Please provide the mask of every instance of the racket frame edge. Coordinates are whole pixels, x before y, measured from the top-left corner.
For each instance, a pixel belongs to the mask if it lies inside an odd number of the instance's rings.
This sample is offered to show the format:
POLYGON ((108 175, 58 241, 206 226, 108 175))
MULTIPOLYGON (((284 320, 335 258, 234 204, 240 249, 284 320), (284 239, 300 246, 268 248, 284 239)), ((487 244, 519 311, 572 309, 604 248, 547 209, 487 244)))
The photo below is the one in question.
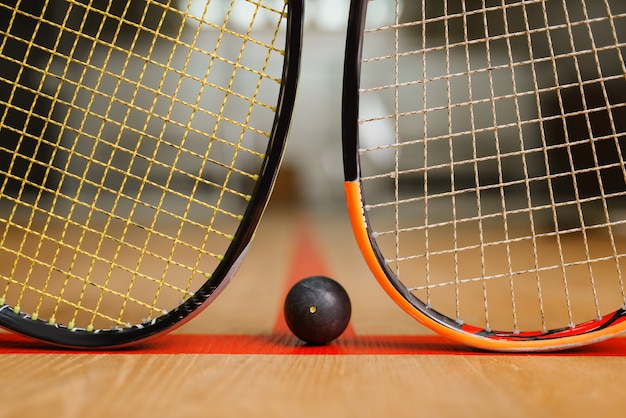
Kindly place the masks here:
POLYGON ((407 290, 388 269, 376 244, 372 239, 363 205, 360 180, 344 182, 348 213, 355 238, 366 263, 379 284, 392 300, 417 321, 431 330, 445 337, 468 346, 491 351, 516 352, 549 351, 573 348, 605 340, 626 331, 626 310, 622 308, 601 318, 569 328, 550 330, 544 332, 514 333, 509 332, 489 331, 481 328, 460 324, 430 308, 407 290))

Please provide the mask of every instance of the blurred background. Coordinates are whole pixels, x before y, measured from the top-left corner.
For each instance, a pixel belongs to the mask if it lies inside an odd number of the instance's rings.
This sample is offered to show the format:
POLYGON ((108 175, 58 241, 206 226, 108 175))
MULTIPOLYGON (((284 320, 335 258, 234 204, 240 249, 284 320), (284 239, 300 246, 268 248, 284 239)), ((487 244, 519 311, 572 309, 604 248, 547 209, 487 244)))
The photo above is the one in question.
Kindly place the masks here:
MULTIPOLYGON (((286 155, 274 199, 286 203, 299 201, 312 206, 327 207, 343 204, 341 141, 341 92, 344 46, 349 4, 349 0, 306 0, 304 42, 299 90, 286 155)), ((42 73, 34 69, 49 57, 44 48, 54 48, 54 29, 40 25, 34 17, 43 14, 46 20, 58 21, 70 2, 58 2, 51 6, 42 0, 0 0, 0 32, 9 29, 14 37, 4 41, 1 53, 10 59, 0 65, 0 110, 4 113, 0 154, 0 171, 10 171, 14 176, 7 184, 6 189, 19 188, 21 176, 28 176, 30 184, 43 184, 54 189, 54 176, 45 176, 46 164, 32 164, 33 157, 39 161, 49 160, 54 139, 45 144, 38 144, 37 137, 56 138, 55 125, 45 124, 47 117, 60 117, 45 97, 34 100, 34 94, 41 82, 42 73), (28 109, 32 109, 24 140, 19 142, 21 128, 28 109), (36 28, 38 35, 34 40, 35 47, 18 39, 29 39, 36 28), (15 160, 12 156, 19 141, 18 153, 25 158, 15 160), (18 94, 12 93, 16 81, 23 87, 18 94), (16 6, 23 12, 13 16, 12 11, 16 6), (18 63, 24 61, 33 67, 22 68, 18 63), (5 112, 2 102, 14 105, 5 112)), ((146 8, 146 0, 122 2, 76 0, 75 4, 86 5, 95 10, 108 10, 112 15, 124 13, 127 21, 139 21, 146 8)), ((612 103, 624 102, 625 81, 620 76, 620 61, 613 56, 606 59, 613 64, 602 66, 603 77, 613 77, 610 89, 612 103)), ((369 6, 369 22, 375 26, 382 22, 393 22, 395 2, 390 0, 373 0, 369 6)), ((159 22, 163 16, 161 31, 176 30, 181 20, 179 13, 164 12, 164 7, 152 5, 147 9, 146 22, 159 22)), ((585 122, 579 112, 581 100, 578 88, 572 88, 571 107, 563 110, 574 114, 568 120, 572 132, 585 131, 585 122)), ((592 18, 606 14, 605 2, 589 1, 571 2, 571 18, 578 20, 582 4, 592 18)), ((420 18, 422 1, 400 2, 402 20, 420 18)), ((468 21, 470 38, 483 36, 483 13, 475 13, 468 21)), ((502 11, 495 10, 491 15, 487 12, 491 34, 503 34, 502 11)), ((581 137, 573 158, 583 166, 588 165, 589 146, 583 143, 589 139, 581 137)), ((444 1, 426 0, 427 17, 442 16, 444 1)), ((567 31, 561 28, 550 32, 553 44, 559 48, 568 45, 567 31)), ((546 56, 546 36, 539 33, 533 39, 534 56, 546 56)), ((86 20, 84 26, 75 29, 88 34, 98 26, 103 13, 93 13, 93 21, 86 20)), ((468 2, 465 7, 473 10, 502 4, 502 0, 488 0, 484 2, 468 2)), ((557 144, 563 142, 562 123, 555 117, 555 132, 551 131, 550 140, 557 144)), ((158 0, 156 4, 168 4, 184 10, 189 5, 188 0, 158 0)), ((193 0, 189 7, 192 15, 200 15, 206 3, 202 0, 193 0)), ((574 36, 581 38, 581 48, 587 48, 586 25, 575 28, 574 36)), ((605 160, 613 164, 616 155, 615 142, 611 137, 605 160)), ((459 13, 463 0, 451 0, 446 2, 449 13, 459 13)), ((554 20, 562 19, 562 2, 548 2, 548 7, 554 7, 554 20)), ((558 69, 565 74, 573 68, 572 60, 562 59, 558 69)), ((509 24, 520 26, 522 20, 512 15, 522 7, 510 9, 509 24)), ((442 37, 441 28, 434 24, 428 32, 429 37, 442 37)), ((624 13, 624 2, 610 2, 614 13, 624 13)), ((552 99, 553 110, 540 109, 544 114, 559 115, 558 103, 552 99)), ((615 109, 615 120, 622 124, 625 107, 615 109)), ((619 166, 613 170, 605 170, 606 178, 620 177, 619 166)), ((211 8, 219 14, 220 6, 229 2, 211 1, 211 8)), ((589 101, 588 106, 602 108, 605 99, 601 97, 595 102, 589 101)), ((590 58, 590 77, 598 76, 595 62, 590 58)), ((623 25, 617 25, 615 29, 619 38, 626 37, 623 25)), ((105 26, 101 37, 111 36, 115 28, 105 26)), ((120 43, 134 34, 133 29, 127 34, 120 32, 120 43)), ((606 120, 606 111, 600 109, 597 114, 600 121, 606 120)), ((536 13, 531 13, 541 24, 542 18, 539 8, 536 13)), ((392 113, 387 106, 379 110, 384 116, 392 113)), ((70 16, 69 28, 74 17, 77 23, 82 21, 82 16, 70 16)), ((527 2, 529 9, 545 2, 527 2)), ((505 74, 504 84, 510 85, 511 75, 505 74)), ((590 133, 603 138, 607 133, 597 131, 590 133)), ((567 162, 560 170, 564 172, 570 169, 567 162)), ((502 113, 511 113, 502 104, 502 113)), ((519 85, 524 79, 523 73, 517 80, 519 85)), ((621 133, 626 129, 620 125, 617 130, 621 133)), ((382 134, 391 133, 383 127, 382 134)), ((483 79, 483 91, 488 88, 483 79)), ((565 160, 564 155, 558 155, 558 159, 565 160)), ((621 190, 622 180, 616 187, 621 190)), ((279 6, 283 0, 275 0, 279 6)), ((447 141, 438 141, 447 146, 447 141)))
MULTIPOLYGON (((283 190, 293 197, 294 192, 303 203, 321 209, 343 205, 343 179, 341 147, 341 96, 344 46, 349 4, 349 0, 312 0, 305 3, 305 29, 300 82, 294 116, 283 168, 275 196, 276 200, 281 199, 281 185, 287 186, 283 190)), ((393 4, 388 1, 391 13, 393 13, 393 4)))
MULTIPOLYGON (((340 145, 341 138, 340 123, 341 81, 343 61, 343 49, 349 4, 348 0, 307 0, 305 8, 306 19, 299 91, 281 178, 277 187, 275 200, 285 203, 301 201, 322 206, 343 201, 340 145)), ((37 70, 50 58, 46 50, 55 48, 65 54, 80 54, 81 44, 72 47, 72 39, 61 39, 61 45, 55 45, 56 29, 40 23, 35 17, 40 15, 50 22, 61 22, 70 2, 60 2, 50 5, 43 1, 0 0, 0 31, 10 33, 2 45, 3 62, 0 66, 0 115, 3 115, 2 142, 0 146, 0 171, 11 173, 5 188, 5 193, 16 195, 22 185, 20 178, 28 177, 25 192, 32 187, 36 193, 39 184, 55 190, 58 179, 46 168, 59 133, 55 125, 46 123, 48 117, 61 121, 68 110, 52 106, 51 100, 41 97, 35 98, 35 92, 42 87, 42 72, 37 70), (28 43, 35 33, 34 46, 28 43), (13 8, 18 8, 21 13, 13 14, 13 8), (37 141, 39 137, 47 138, 46 142, 37 141), (26 136, 21 133, 26 125, 26 136), (25 68, 19 62, 28 62, 25 68), (32 164, 33 158, 41 163, 32 164), (20 157, 14 158, 15 150, 20 157)), ((131 0, 126 10, 126 2, 110 2, 106 0, 78 0, 74 10, 108 10, 112 15, 125 13, 125 20, 139 22, 146 6, 146 0, 131 0)), ((86 20, 78 13, 72 13, 66 25, 89 36, 95 34, 102 20, 102 12, 93 12, 86 20)), ((168 13, 164 18, 160 31, 176 30, 181 23, 179 14, 168 13)), ((157 24, 163 16, 163 7, 149 6, 145 21, 157 24)), ((116 25, 105 25, 97 37, 112 38, 116 25)), ((195 0, 190 5, 191 13, 201 14, 206 2, 195 0)), ((120 32, 118 43, 129 42, 135 34, 132 27, 128 33, 120 32)), ((219 13, 220 3, 225 11, 228 2, 213 1, 210 6, 219 13)), ((50 94, 57 88, 45 81, 42 89, 50 94)), ((188 0, 177 0, 175 6, 180 9, 187 8, 188 0)), ((61 91, 62 96, 71 97, 72 91, 61 91)), ((87 54, 90 45, 85 45, 83 55, 87 54)), ((171 4, 169 0, 158 0, 164 4, 171 4)))

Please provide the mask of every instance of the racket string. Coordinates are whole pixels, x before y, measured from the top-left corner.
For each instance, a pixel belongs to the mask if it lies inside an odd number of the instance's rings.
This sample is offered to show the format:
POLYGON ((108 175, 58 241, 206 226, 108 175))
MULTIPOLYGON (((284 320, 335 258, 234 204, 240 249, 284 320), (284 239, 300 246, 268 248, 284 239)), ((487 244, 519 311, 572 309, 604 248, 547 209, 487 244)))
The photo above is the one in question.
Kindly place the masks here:
MULTIPOLYGON (((109 269, 106 275, 100 292, 95 303, 95 308, 91 318, 87 326, 87 329, 93 328, 97 314, 100 310, 106 289, 108 289, 113 269, 109 269)), ((122 296, 122 305, 116 322, 120 322, 128 302, 130 293, 134 285, 137 276, 133 275, 128 286, 126 294, 122 296)), ((117 264, 119 255, 123 247, 123 243, 128 232, 128 222, 123 227, 118 245, 111 261, 111 265, 117 264)), ((107 174, 109 168, 112 164, 113 157, 122 138, 122 131, 120 131, 115 140, 114 151, 110 153, 102 179, 104 180, 107 174)), ((126 126, 132 109, 129 106, 121 122, 122 126, 126 126)), ((85 280, 81 290, 78 300, 82 301, 84 297, 86 289, 90 281, 85 280)), ((79 310, 77 307, 68 325, 69 328, 73 329, 79 310)), ((112 94, 113 98, 117 95, 121 84, 121 80, 117 80, 112 94)), ((142 67, 138 78, 140 84, 145 74, 147 64, 142 67)), ((112 50, 108 50, 104 60, 104 67, 106 67, 110 59, 112 50)), ((114 199, 113 205, 113 212, 118 205, 120 200, 120 194, 117 194, 114 199)), ((91 278, 95 265, 95 260, 92 260, 87 276, 91 278)), ((131 207, 129 219, 132 219, 138 203, 134 202, 131 207)), ((130 103, 134 103, 139 89, 135 88, 132 94, 130 103)), ((101 72, 96 83, 96 91, 102 83, 103 73, 101 72)), ((132 50, 138 39, 139 31, 137 31, 131 43, 132 50)), ((129 61, 125 61, 121 69, 121 73, 126 73, 129 61)), ((111 99, 105 112, 105 116, 110 113, 113 102, 111 99)), ((87 107, 83 121, 84 121, 94 102, 92 100, 87 107)), ((155 36, 149 48, 149 52, 153 51, 156 43, 156 38, 155 36)), ((139 149, 140 142, 138 141, 133 152, 133 160, 139 149)), ((96 136, 97 138, 101 137, 105 125, 101 123, 100 130, 96 136)), ((128 178, 124 177, 120 185, 120 189, 124 188, 128 178)), ((106 230, 110 226, 111 218, 108 218, 103 229, 106 230)), ((145 8, 142 15, 140 22, 144 21, 146 17, 147 8, 145 8)), ((98 252, 102 245, 103 237, 101 237, 97 244, 98 252)), ((100 187, 96 193, 94 202, 98 200, 101 190, 100 187)), ((162 26, 164 14, 158 24, 157 31, 162 26)), ((118 25, 114 37, 118 36, 121 25, 118 25)), ((93 209, 89 209, 88 223, 93 213, 93 209)), ((143 260, 143 251, 138 260, 139 266, 143 260)), ((138 194, 140 194, 144 186, 143 182, 140 186, 138 194)), ((84 230, 81 235, 80 241, 84 240, 85 232, 84 230)), ((149 110, 150 114, 154 108, 154 100, 149 110)), ((94 158, 95 147, 90 158, 94 158)), ((167 188, 170 179, 168 178, 165 185, 167 188)), ((161 287, 159 286, 156 293, 160 293, 161 287)), ((74 259, 70 270, 74 269, 74 259)), ((171 106, 168 112, 168 117, 171 113, 171 106)), ((161 87, 164 81, 162 76, 161 83, 161 87)), ((150 162, 147 170, 151 169, 150 162)), ((152 316, 152 310, 148 315, 152 316)), ((91 99, 95 98, 94 94, 91 99)), ((90 163, 88 163, 87 171, 90 163)), ((151 304, 154 306, 155 302, 151 304)), ((94 50, 93 48, 90 55, 94 50)))
MULTIPOLYGON (((398 207, 399 196, 398 191, 399 190, 398 185, 399 175, 398 177, 399 165, 398 138, 399 138, 399 92, 396 86, 394 90, 394 113, 395 117, 394 124, 394 146, 396 144, 394 156, 394 170, 392 174, 393 178, 395 192, 394 196, 395 202, 394 208, 398 207)), ((398 233, 399 227, 399 214, 397 208, 394 214, 395 228, 395 258, 397 259, 400 255, 400 234, 398 233)), ((397 53, 394 59, 394 84, 397 86, 399 81, 399 63, 397 53)), ((398 51, 399 34, 397 29, 394 32, 394 45, 395 51, 398 51)), ((399 6, 397 2, 394 11, 394 20, 397 25, 399 19, 399 6)), ((400 263, 395 263, 395 273, 397 276, 401 276, 400 267, 400 263)))
MULTIPOLYGON (((529 216, 529 222, 532 247, 532 252, 534 263, 534 269, 536 272, 534 276, 536 283, 538 305, 542 332, 547 332, 546 317, 544 299, 539 271, 539 262, 537 240, 537 229, 533 215, 529 216)), ((529 208, 533 207, 532 198, 530 191, 530 178, 527 156, 523 153, 521 158, 525 189, 526 204, 529 208)), ((512 76, 512 82, 513 94, 517 97, 514 101, 515 107, 515 116, 518 132, 522 132, 522 123, 523 119, 521 115, 516 78, 512 76)), ((528 9, 522 4, 524 27, 529 34, 530 32, 530 25, 528 15, 528 9)), ((513 65, 514 61, 511 40, 507 38, 506 46, 509 62, 513 65)), ((528 51, 532 50, 532 45, 530 36, 526 36, 528 51)), ((519 141, 519 149, 524 151, 525 147, 521 135, 519 141)), ((533 69, 532 76, 534 81, 536 81, 536 74, 533 69)), ((508 22, 505 22, 505 28, 508 35, 508 22)), ((506 9, 503 15, 507 18, 506 9)), ((510 258, 509 260, 509 267, 511 267, 510 258)), ((514 328, 518 330, 516 323, 514 328)), ((513 277, 511 269, 511 278, 513 277)))
MULTIPOLYGON (((425 261, 425 270, 427 287, 426 300, 427 306, 432 307, 430 287, 431 281, 431 272, 430 229, 426 228, 424 236, 426 260, 425 261)), ((424 209, 423 224, 426 226, 429 224, 429 206, 427 203, 428 196, 430 195, 428 187, 428 172, 424 171, 424 209)), ((421 25, 421 49, 426 50, 426 25, 421 25)), ((422 54, 421 58, 422 70, 420 75, 422 80, 426 80, 426 55, 422 54)), ((422 127, 424 134, 425 142, 428 137, 428 121, 424 114, 422 118, 422 127)), ((426 90, 422 88, 421 105, 423 109, 427 109, 427 97, 426 90)), ((424 146, 424 153, 423 164, 425 168, 429 165, 428 152, 428 147, 424 146)), ((426 16, 426 3, 422 1, 421 8, 422 16, 426 16)), ((458 286, 457 288, 456 300, 458 300, 458 286)), ((400 234, 399 224, 396 228, 400 234)), ((398 170, 397 176, 400 176, 400 170, 398 170)), ((362 89, 363 93, 366 93, 366 90, 362 89)), ((404 87, 399 84, 398 88, 404 87)), ((405 116, 400 113, 400 117, 405 116)), ((458 307, 457 310, 457 319, 458 317, 458 307)), ((400 204, 399 200, 396 205, 400 204)))
MULTIPOLYGON (((118 264, 118 258, 123 246, 128 229, 128 222, 123 227, 117 246, 111 261, 111 267, 105 275, 103 284, 100 288, 100 293, 96 299, 94 312, 86 328, 92 328, 97 313, 100 309, 104 295, 109 286, 112 274, 114 270, 112 266, 118 264)), ((84 112, 79 132, 84 132, 88 115, 92 112, 92 108, 98 92, 102 84, 104 76, 104 72, 99 72, 95 85, 94 90, 84 112)), ((104 171, 102 177, 102 183, 108 174, 109 169, 112 165, 114 156, 121 149, 119 145, 122 140, 123 130, 120 130, 117 135, 113 140, 112 146, 113 150, 110 154, 108 159, 105 163, 104 171)), ((128 287, 126 295, 122 296, 123 302, 117 322, 119 323, 122 316, 128 300, 128 295, 134 284, 136 276, 133 275, 128 287)), ((97 188, 94 199, 94 204, 88 210, 86 223, 90 222, 94 212, 95 203, 100 197, 102 190, 101 188, 97 188)), ((85 168, 85 172, 89 171, 91 165, 95 158, 96 147, 93 147, 85 168)), ((87 287, 91 282, 85 279, 77 300, 83 301, 87 287)), ((122 80, 118 77, 114 77, 116 78, 111 97, 118 95, 122 80)), ((128 107, 120 123, 121 126, 127 126, 132 108, 128 107)), ((106 68, 110 62, 113 50, 109 49, 105 54, 103 68, 106 68)), ((113 211, 118 207, 120 201, 121 195, 115 192, 112 205, 113 211)), ((136 31, 134 36, 130 43, 130 50, 134 49, 138 39, 140 31, 136 31)), ((111 112, 114 102, 110 99, 104 113, 106 119, 111 112)), ((94 273, 95 259, 92 259, 87 273, 87 277, 91 277, 94 273)), ((68 326, 72 328, 75 323, 79 310, 77 306, 68 326)), ((130 103, 134 103, 139 90, 136 85, 131 94, 130 103)), ((100 26, 96 33, 95 38, 99 39, 106 19, 102 19, 100 26)), ((140 84, 146 71, 147 63, 142 66, 138 79, 140 84)), ((78 253, 74 253, 74 257, 72 260, 69 270, 74 271, 78 253)), ((102 137, 105 124, 103 122, 95 136, 97 138, 102 137)), ((131 206, 129 219, 133 219, 132 218, 137 206, 136 200, 131 206)), ((128 69, 129 61, 124 61, 120 73, 125 74, 128 69)), ((91 62, 96 49, 92 48, 89 52, 86 62, 91 62)), ((86 21, 89 11, 89 6, 81 23, 81 34, 86 21)), ((97 243, 97 251, 100 251, 105 236, 101 236, 97 243)), ((157 38, 153 37, 149 50, 149 54, 154 50, 157 38)), ((118 24, 113 35, 114 39, 118 36, 121 29, 121 24, 118 24)), ((135 149, 131 151, 133 155, 132 160, 137 153, 141 142, 137 141, 135 149)), ((74 207, 81 205, 81 201, 75 200, 72 204, 72 209, 70 209, 70 213, 74 212, 74 207)), ((77 85, 82 85, 87 72, 84 70, 77 85)), ((80 235, 79 247, 87 234, 84 229, 80 235)), ((143 11, 142 15, 140 19, 140 25, 146 18, 147 6, 143 11)), ((124 188, 128 178, 123 176, 120 186, 120 190, 124 188)), ((111 218, 108 218, 105 223, 102 229, 107 230, 110 226, 111 218)), ((77 36, 72 50, 77 49, 79 40, 82 38, 77 36)), ((67 280, 59 295, 60 300, 67 287, 67 280)), ((164 13, 157 26, 157 32, 163 23, 164 13)), ((81 181, 77 194, 78 196, 83 185, 81 181)), ((55 306, 53 315, 55 315, 59 305, 55 306)), ((126 5, 123 15, 125 15, 128 9, 128 5, 126 5)), ((144 256, 140 256, 138 262, 140 264, 144 256)), ((152 113, 154 101, 151 108, 147 111, 152 113)), ((144 188, 142 184, 138 193, 144 188)), ((76 93, 78 94, 80 90, 77 88, 76 93)), ((76 100, 75 94, 72 101, 76 100)), ((168 113, 168 117, 171 111, 171 107, 168 113)), ((167 181, 165 187, 168 188, 167 181)), ((164 82, 162 77, 161 84, 164 82)), ((149 164, 148 171, 151 168, 149 164)), ((65 235, 65 229, 62 235, 65 235)), ((110 3, 108 7, 112 7, 110 3)))

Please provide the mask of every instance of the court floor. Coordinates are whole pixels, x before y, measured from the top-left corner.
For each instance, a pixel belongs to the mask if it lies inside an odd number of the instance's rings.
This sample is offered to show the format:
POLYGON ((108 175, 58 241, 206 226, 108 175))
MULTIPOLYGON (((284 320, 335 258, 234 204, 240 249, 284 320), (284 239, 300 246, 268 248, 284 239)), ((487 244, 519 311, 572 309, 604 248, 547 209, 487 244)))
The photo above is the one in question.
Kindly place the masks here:
POLYGON ((621 416, 626 405, 621 388, 626 381, 626 339, 620 338, 576 351, 537 355, 503 355, 470 350, 431 334, 398 309, 377 285, 361 259, 349 229, 348 219, 341 207, 332 210, 308 211, 299 206, 271 203, 249 253, 238 274, 218 299, 196 318, 173 333, 133 349, 115 352, 74 352, 56 349, 6 333, 0 334, 0 366, 4 379, 0 396, 3 417, 61 416, 66 417, 158 416, 271 417, 536 417, 621 416), (346 332, 333 345, 308 348, 288 333, 281 311, 282 301, 291 284, 304 276, 326 274, 340 281, 350 293, 353 307, 352 321, 346 332))

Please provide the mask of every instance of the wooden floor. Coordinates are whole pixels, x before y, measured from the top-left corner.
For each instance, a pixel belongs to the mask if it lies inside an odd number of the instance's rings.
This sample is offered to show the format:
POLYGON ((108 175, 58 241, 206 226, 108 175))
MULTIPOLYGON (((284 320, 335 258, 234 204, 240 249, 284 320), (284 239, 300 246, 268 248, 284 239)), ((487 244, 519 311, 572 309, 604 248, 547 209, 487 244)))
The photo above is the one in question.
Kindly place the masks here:
POLYGON ((419 417, 622 417, 626 403, 622 387, 626 382, 626 342, 620 340, 616 347, 600 344, 594 349, 547 355, 501 355, 473 351, 433 336, 404 314, 385 296, 367 270, 354 243, 344 210, 308 213, 299 208, 271 205, 260 227, 250 253, 236 278, 205 312, 175 332, 138 349, 114 353, 78 353, 59 351, 7 334, 0 334, 0 366, 4 380, 0 393, 1 417, 61 416, 66 417, 194 417, 419 417), (332 345, 319 348, 305 347, 287 333, 280 313, 285 292, 294 280, 312 274, 328 274, 341 282, 349 292, 354 307, 350 330, 332 345))

